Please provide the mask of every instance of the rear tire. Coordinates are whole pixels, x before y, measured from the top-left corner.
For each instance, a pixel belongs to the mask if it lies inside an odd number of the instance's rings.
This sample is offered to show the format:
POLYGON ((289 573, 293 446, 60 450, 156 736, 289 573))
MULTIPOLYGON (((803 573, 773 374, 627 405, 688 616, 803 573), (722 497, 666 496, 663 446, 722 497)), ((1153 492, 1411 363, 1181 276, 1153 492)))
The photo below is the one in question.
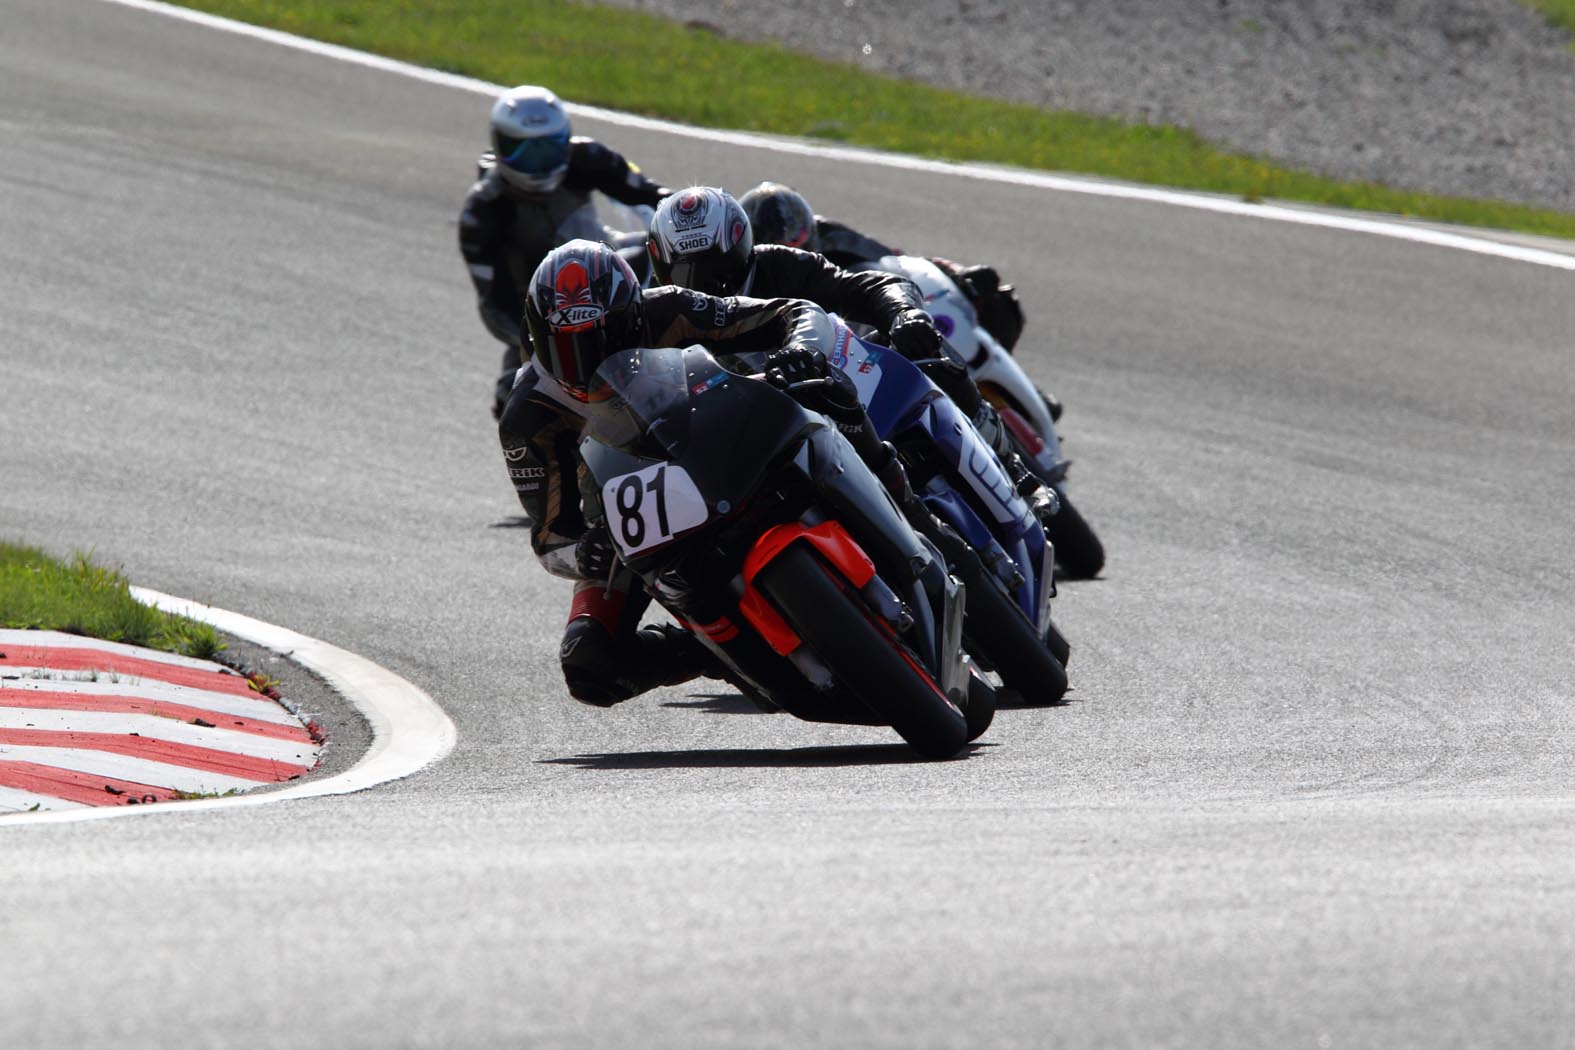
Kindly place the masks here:
POLYGON ((1100 541, 1077 509, 1064 494, 1058 492, 1061 509, 1046 521, 1046 532, 1054 547, 1055 559, 1066 579, 1091 579, 1101 571, 1105 562, 1105 553, 1100 541))
POLYGON ((834 582, 820 560, 801 544, 793 544, 760 571, 754 582, 773 602, 797 634, 819 655, 846 688, 891 726, 918 753, 929 758, 950 758, 962 750, 968 741, 970 727, 964 713, 946 699, 933 679, 916 669, 895 646, 900 644, 874 625, 863 606, 834 582))

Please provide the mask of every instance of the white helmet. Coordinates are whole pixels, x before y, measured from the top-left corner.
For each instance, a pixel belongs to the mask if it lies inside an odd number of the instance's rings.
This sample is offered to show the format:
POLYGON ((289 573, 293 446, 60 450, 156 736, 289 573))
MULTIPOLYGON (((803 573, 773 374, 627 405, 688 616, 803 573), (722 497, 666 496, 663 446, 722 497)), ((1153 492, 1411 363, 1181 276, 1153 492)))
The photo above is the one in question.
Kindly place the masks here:
POLYGON ((570 120, 555 93, 543 87, 522 84, 502 95, 493 106, 490 117, 492 144, 500 174, 511 185, 526 193, 548 193, 560 185, 567 171, 570 141, 570 120))
POLYGON ((749 273, 753 241, 750 223, 739 203, 725 189, 696 186, 675 192, 661 201, 649 222, 647 246, 657 280, 717 296, 739 295, 749 273))

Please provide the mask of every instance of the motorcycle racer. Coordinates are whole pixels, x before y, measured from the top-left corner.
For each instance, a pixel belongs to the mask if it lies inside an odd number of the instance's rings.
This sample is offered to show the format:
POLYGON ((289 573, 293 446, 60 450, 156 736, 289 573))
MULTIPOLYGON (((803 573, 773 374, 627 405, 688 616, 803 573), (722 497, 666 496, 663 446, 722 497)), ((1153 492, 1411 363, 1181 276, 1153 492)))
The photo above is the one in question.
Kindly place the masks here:
POLYGON ((807 299, 852 321, 873 326, 886 334, 891 345, 909 359, 934 363, 949 383, 966 376, 960 367, 947 367, 943 342, 912 283, 900 275, 876 271, 855 272, 843 269, 821 256, 779 244, 754 244, 752 225, 739 202, 724 189, 696 186, 674 192, 658 206, 650 221, 647 245, 656 279, 713 295, 788 296, 807 299))
MULTIPOLYGON (((696 186, 676 191, 657 207, 650 222, 647 246, 657 279, 717 295, 739 293, 764 297, 786 296, 806 299, 853 322, 870 325, 885 333, 891 347, 916 364, 972 421, 1043 517, 1053 512, 1053 505, 1042 487, 1012 450, 998 414, 981 396, 966 367, 940 336, 917 288, 903 276, 881 270, 845 270, 824 256, 779 242, 754 243, 753 221, 742 203, 720 188, 696 186)), ((789 213, 776 207, 784 198, 774 190, 775 196, 755 198, 770 203, 767 233, 813 244, 805 222, 788 225, 775 222, 773 216, 787 214, 796 221, 809 213, 807 204, 789 213)))
POLYGON ((676 685, 706 673, 721 676, 713 656, 686 630, 670 624, 638 626, 651 598, 619 562, 604 520, 586 519, 580 488, 584 475, 577 448, 594 394, 590 384, 598 366, 610 355, 632 348, 704 345, 720 354, 767 351, 768 379, 783 387, 814 377, 833 381, 808 394, 794 394, 809 407, 828 414, 890 491, 903 492, 907 481, 890 447, 879 442, 848 378, 827 367, 817 344, 825 318, 818 306, 800 299, 719 298, 672 286, 643 290, 627 262, 606 244, 575 239, 549 252, 526 286, 525 323, 533 351, 500 416, 499 438, 512 483, 531 522, 531 542, 536 556, 547 572, 576 582, 559 658, 571 696, 587 704, 606 707, 660 685, 676 685))
MULTIPOLYGON (((754 226, 756 242, 783 244, 822 254, 841 267, 875 262, 884 256, 905 254, 901 249, 884 244, 844 224, 815 214, 804 196, 784 184, 766 181, 748 191, 738 200, 754 226)), ((976 309, 981 324, 1010 351, 1020 338, 1025 323, 1021 305, 1013 285, 1001 283, 997 269, 987 265, 965 266, 940 257, 928 257, 951 277, 976 309)))
POLYGON ((590 138, 572 135, 568 116, 556 94, 543 87, 524 84, 503 94, 493 105, 490 116, 491 149, 480 157, 478 178, 467 193, 459 218, 459 245, 473 283, 483 324, 504 345, 502 368, 495 392, 493 414, 499 416, 527 347, 519 324, 524 308, 524 290, 537 266, 552 248, 575 237, 604 238, 591 198, 594 191, 625 204, 653 207, 670 192, 648 178, 618 152, 590 138))

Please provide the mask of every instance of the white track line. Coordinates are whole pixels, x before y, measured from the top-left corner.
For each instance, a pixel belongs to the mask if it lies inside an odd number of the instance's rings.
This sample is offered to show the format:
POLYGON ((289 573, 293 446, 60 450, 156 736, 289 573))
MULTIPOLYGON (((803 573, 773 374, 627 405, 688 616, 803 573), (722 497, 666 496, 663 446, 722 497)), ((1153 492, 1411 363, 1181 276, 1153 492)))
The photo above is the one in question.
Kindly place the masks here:
MULTIPOLYGON (((973 164, 944 162, 872 150, 825 146, 802 140, 758 134, 700 128, 593 107, 568 104, 570 113, 618 125, 657 131, 671 135, 802 156, 1017 185, 1054 191, 1144 202, 1320 228, 1365 234, 1575 272, 1575 255, 1498 242, 1455 232, 1309 209, 1247 203, 1238 199, 973 164)), ((346 62, 492 97, 504 91, 504 86, 418 66, 150 0, 104 0, 122 6, 163 15, 346 62)))
MULTIPOLYGON (((140 587, 132 587, 133 597, 156 607, 211 624, 219 630, 278 652, 321 676, 369 721, 374 736, 368 752, 350 769, 335 776, 299 782, 278 790, 259 790, 235 796, 135 806, 94 807, 57 812, 0 816, 0 824, 9 828, 152 813, 190 813, 208 809, 267 804, 285 800, 355 792, 410 775, 441 760, 452 751, 456 740, 456 728, 443 710, 417 686, 362 657, 301 634, 254 619, 140 587)), ((223 786, 202 791, 228 790, 223 786)))

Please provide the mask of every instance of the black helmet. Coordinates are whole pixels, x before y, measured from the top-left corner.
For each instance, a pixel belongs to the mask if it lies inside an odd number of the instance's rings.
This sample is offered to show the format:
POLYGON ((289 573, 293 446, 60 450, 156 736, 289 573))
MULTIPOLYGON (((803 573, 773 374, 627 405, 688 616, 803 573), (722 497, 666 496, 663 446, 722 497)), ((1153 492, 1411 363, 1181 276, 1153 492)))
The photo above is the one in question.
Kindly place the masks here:
POLYGON ((649 224, 648 247, 657 281, 722 296, 737 294, 748 272, 754 234, 739 202, 723 189, 691 186, 666 197, 658 206, 649 224))
POLYGON ((605 244, 587 240, 572 240, 548 253, 532 276, 524 310, 536 366, 557 381, 572 397, 587 401, 589 384, 598 366, 610 355, 635 347, 643 337, 643 301, 639 283, 625 259, 605 244))
POLYGON ((749 219, 758 243, 781 244, 811 252, 819 252, 818 239, 814 213, 806 199, 788 186, 773 182, 764 182, 743 195, 739 202, 749 219))

